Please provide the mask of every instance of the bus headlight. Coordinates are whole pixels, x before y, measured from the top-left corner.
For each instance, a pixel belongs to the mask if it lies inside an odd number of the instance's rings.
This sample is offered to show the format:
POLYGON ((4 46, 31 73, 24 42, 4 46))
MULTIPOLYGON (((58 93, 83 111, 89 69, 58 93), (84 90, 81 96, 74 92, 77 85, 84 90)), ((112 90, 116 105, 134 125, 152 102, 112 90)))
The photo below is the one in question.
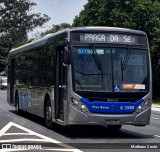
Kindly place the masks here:
POLYGON ((140 113, 142 110, 142 105, 141 104, 137 107, 136 112, 140 113))
POLYGON ((71 98, 73 105, 79 106, 77 105, 79 105, 79 101, 75 100, 77 99, 71 98))
POLYGON ((84 111, 88 111, 88 109, 86 105, 80 101, 77 100, 72 97, 71 96, 71 100, 72 106, 79 110, 84 111))
POLYGON ((144 102, 144 106, 150 107, 151 105, 151 100, 149 99, 145 101, 144 102))
POLYGON ((81 110, 84 111, 88 111, 88 110, 87 106, 83 103, 81 101, 81 110))
POLYGON ((151 100, 149 99, 147 100, 146 100, 139 105, 136 110, 136 112, 140 113, 141 112, 145 110, 151 106, 151 100))

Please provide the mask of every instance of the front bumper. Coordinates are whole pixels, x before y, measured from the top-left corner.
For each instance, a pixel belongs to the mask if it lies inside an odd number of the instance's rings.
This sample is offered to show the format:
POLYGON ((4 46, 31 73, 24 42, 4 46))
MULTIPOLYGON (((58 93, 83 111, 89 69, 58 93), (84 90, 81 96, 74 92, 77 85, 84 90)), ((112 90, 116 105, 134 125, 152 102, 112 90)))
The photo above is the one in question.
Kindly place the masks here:
POLYGON ((70 105, 69 106, 68 113, 66 121, 66 125, 90 125, 88 124, 97 125, 106 125, 106 121, 109 120, 118 120, 120 125, 131 125, 140 126, 149 125, 150 121, 151 108, 149 108, 145 110, 140 113, 135 112, 130 114, 103 114, 97 113, 85 112, 87 113, 82 112, 75 108, 70 105))

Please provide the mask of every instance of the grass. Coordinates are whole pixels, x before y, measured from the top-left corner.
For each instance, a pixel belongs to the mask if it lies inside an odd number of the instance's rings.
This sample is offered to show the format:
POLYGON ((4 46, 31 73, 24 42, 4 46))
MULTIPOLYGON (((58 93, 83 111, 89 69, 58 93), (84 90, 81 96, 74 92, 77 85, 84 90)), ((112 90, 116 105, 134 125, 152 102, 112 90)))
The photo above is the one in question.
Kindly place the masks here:
POLYGON ((160 100, 154 100, 153 98, 152 103, 155 104, 160 104, 160 100))

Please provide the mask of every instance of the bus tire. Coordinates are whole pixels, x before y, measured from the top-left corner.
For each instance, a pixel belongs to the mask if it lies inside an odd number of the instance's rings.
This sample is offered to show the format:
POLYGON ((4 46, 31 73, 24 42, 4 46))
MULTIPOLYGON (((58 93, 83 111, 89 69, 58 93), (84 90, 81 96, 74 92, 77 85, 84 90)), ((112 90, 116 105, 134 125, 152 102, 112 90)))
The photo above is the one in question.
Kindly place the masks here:
POLYGON ((19 100, 18 93, 16 93, 15 98, 15 109, 17 114, 21 114, 21 110, 19 108, 19 100))
POLYGON ((45 108, 44 113, 45 111, 44 115, 46 127, 49 129, 52 129, 53 128, 52 115, 51 104, 52 103, 48 100, 45 106, 45 108))
POLYGON ((110 129, 108 130, 117 131, 120 129, 121 129, 122 125, 108 125, 107 127, 110 129))

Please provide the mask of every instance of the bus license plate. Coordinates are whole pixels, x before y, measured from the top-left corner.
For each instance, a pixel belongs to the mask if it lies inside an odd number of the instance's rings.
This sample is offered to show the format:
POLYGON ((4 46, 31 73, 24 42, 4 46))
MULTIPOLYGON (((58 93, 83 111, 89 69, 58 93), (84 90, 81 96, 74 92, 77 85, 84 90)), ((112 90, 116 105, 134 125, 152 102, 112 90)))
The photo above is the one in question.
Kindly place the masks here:
POLYGON ((119 120, 106 120, 105 123, 107 125, 119 125, 120 121, 119 123, 119 120))

